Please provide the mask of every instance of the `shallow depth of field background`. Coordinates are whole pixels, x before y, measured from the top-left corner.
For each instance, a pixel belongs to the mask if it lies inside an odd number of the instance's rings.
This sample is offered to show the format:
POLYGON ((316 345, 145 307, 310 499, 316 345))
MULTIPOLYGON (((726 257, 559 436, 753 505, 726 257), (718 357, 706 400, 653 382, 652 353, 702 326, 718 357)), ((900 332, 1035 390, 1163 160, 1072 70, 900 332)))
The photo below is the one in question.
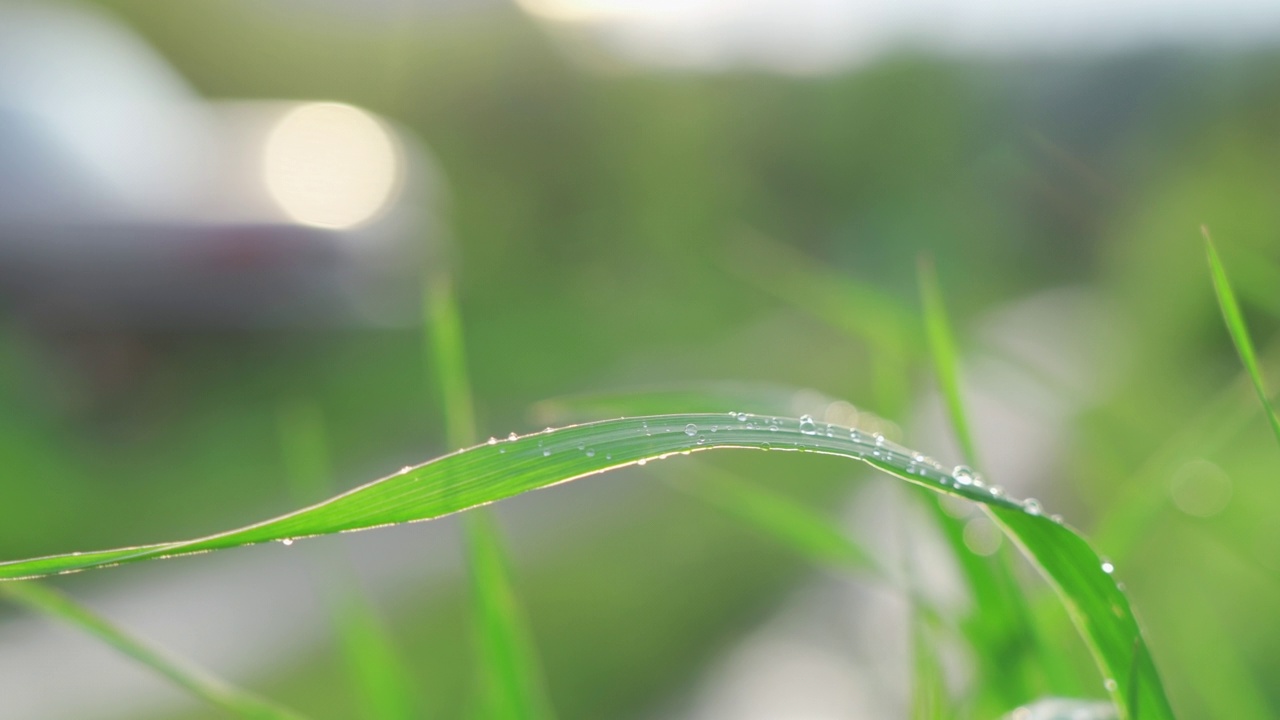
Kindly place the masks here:
MULTIPOLYGON (((804 389, 794 407, 847 413, 834 397, 895 422, 905 445, 957 463, 923 354, 915 278, 916 256, 932 252, 965 355, 965 381, 987 476, 1043 503, 1091 536, 1128 588, 1180 718, 1280 717, 1280 453, 1259 414, 1223 432, 1212 407, 1252 408, 1212 294, 1198 229, 1210 225, 1265 358, 1280 318, 1280 13, 1245 7, 1047 4, 1037 16, 1006 17, 965 7, 859 11, 816 3, 659 3, 648 10, 592 0, 357 2, 318 0, 141 2, 109 0, 82 9, 126 27, 207 100, 336 101, 377 113, 413 148, 431 181, 398 196, 417 270, 450 269, 460 301, 482 436, 530 431, 558 422, 539 401, 572 393, 752 382, 804 389)), ((410 284, 407 311, 378 322, 318 315, 146 321, 131 313, 77 313, 74 285, 52 298, 0 267, 0 560, 181 538, 236 526, 294 508, 278 428, 299 407, 322 415, 336 491, 448 452, 410 284)), ((665 473, 729 472, 827 511, 878 553, 929 552, 932 536, 899 483, 829 459, 728 453, 618 472, 517 498, 498 507, 554 703, 562 719, 901 717, 908 692, 908 628, 901 587, 815 568, 772 541, 662 482, 665 473)), ((87 573, 57 583, 87 603, 198 665, 319 717, 351 717, 353 697, 325 620, 323 566, 308 546, 352 556, 433 717, 464 717, 471 693, 465 576, 451 519, 417 526, 87 573)), ((213 713, 77 633, 0 606, 0 695, 20 718, 199 718, 213 713)), ((54 243, 56 218, 0 216, 0 258, 20 227, 54 243)), ((1082 668, 1078 696, 1103 697, 1078 641, 1064 631, 1063 657, 1082 668)), ((943 557, 929 583, 944 607, 968 602, 943 557)), ((965 696, 966 649, 947 650, 955 692, 965 696)), ((974 551, 1012 552, 975 524, 974 551)), ((1047 590, 1029 582, 1051 623, 1062 629, 1047 590)), ((147 301, 182 306, 183 286, 147 301)), ((196 224, 223 222, 215 203, 196 224)))

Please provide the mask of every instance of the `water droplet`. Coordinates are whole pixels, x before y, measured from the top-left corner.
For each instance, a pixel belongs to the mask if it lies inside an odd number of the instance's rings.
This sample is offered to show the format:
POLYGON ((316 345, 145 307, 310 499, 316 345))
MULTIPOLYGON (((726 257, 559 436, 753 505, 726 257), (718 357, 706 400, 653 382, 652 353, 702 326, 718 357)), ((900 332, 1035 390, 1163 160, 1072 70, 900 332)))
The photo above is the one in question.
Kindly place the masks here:
POLYGON ((1028 514, 1033 515, 1037 515, 1041 514, 1042 510, 1041 504, 1034 498, 1028 498, 1023 501, 1022 508, 1028 514))
POLYGON ((855 429, 850 429, 850 439, 855 442, 864 442, 862 435, 859 431, 855 429))
POLYGON ((551 449, 545 448, 544 448, 542 452, 543 456, 545 457, 549 457, 552 453, 551 449))
POLYGON ((706 438, 704 437, 700 437, 696 440, 698 445, 702 445, 706 443, 706 438))
POLYGON ((399 472, 400 474, 404 474, 409 472, 413 468, 410 466, 403 466, 399 472))
POLYGON ((592 449, 588 448, 585 452, 586 456, 590 458, 595 456, 595 452, 594 449, 592 449))
POLYGON ((652 435, 652 434, 647 425, 647 421, 642 421, 642 429, 648 437, 652 435))
POLYGON ((510 432, 507 438, 510 441, 515 441, 517 440, 519 436, 513 431, 514 432, 510 432))
POLYGON ((988 493, 993 497, 1003 497, 1005 493, 1004 489, 999 485, 993 485, 988 488, 988 493))
POLYGON ((642 458, 638 460, 637 464, 641 466, 643 466, 647 463, 647 459, 643 458, 642 458))
POLYGON ((1064 520, 1063 516, 1060 514, 1050 514, 1050 519, 1054 522, 1058 524, 1063 524, 1064 520))
POLYGON ((1104 679, 1104 688, 1109 692, 1115 692, 1118 688, 1117 681, 1111 678, 1104 679))
POLYGON ((769 430, 772 432, 777 432, 779 429, 778 425, 775 423, 769 425, 769 430))
POLYGON ((294 541, 292 538, 284 538, 280 540, 282 545, 287 546, 291 546, 294 541))
POLYGON ((488 438, 487 443, 489 445, 495 445, 497 442, 496 438, 492 436, 488 438))
POLYGON ((922 463, 926 461, 926 457, 921 453, 917 452, 913 454, 913 460, 918 463, 922 463))
POLYGON ((740 422, 745 422, 749 416, 745 413, 741 412, 736 414, 736 419, 740 422))
POLYGON ((1108 559, 1103 559, 1101 566, 1102 571, 1107 574, 1112 574, 1114 571, 1114 566, 1108 559))
POLYGON ((885 436, 881 433, 877 432, 873 436, 876 445, 881 447, 885 445, 886 440, 885 436))
POLYGON ((804 415, 800 417, 799 428, 801 433, 807 435, 815 435, 817 431, 815 423, 812 417, 808 415, 804 415))
POLYGON ((698 431, 697 425, 690 423, 685 426, 684 430, 685 434, 692 437, 696 435, 698 431))
POLYGON ((765 451, 769 451, 771 448, 771 444, 767 442, 764 442, 761 447, 765 451))
POLYGON ((499 449, 499 453, 501 454, 505 454, 505 448, 500 447, 499 449))
POLYGON ((955 481, 960 485, 969 485, 973 484, 974 478, 974 473, 968 466, 962 465, 956 465, 951 474, 955 481))
POLYGON ((612 460, 612 455, 610 454, 606 454, 606 460, 612 460))

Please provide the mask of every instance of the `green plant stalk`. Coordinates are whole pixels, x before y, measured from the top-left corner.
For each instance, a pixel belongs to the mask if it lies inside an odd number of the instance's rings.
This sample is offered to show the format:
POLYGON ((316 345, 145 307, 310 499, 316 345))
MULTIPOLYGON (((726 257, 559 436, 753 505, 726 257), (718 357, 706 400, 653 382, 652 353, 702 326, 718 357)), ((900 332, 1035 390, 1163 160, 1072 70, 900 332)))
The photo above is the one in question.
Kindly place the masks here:
POLYGON ((145 665, 183 689, 213 705, 237 716, 254 720, 301 720, 301 715, 231 686, 200 671, 187 666, 181 661, 129 634, 109 621, 56 590, 35 582, 0 583, 0 595, 14 602, 77 627, 95 636, 122 653, 145 665))
POLYGON ((1252 382, 1258 398, 1264 409, 1275 437, 1280 443, 1280 420, 1269 398, 1250 335, 1225 270, 1206 225, 1201 227, 1210 273, 1218 302, 1225 323, 1242 362, 1252 382))
MULTIPOLYGON (((475 601, 480 689, 478 711, 484 720, 542 720, 554 717, 538 663, 534 641, 512 586, 510 571, 496 521, 486 509, 463 515, 464 536, 475 601)), ((460 316, 448 278, 441 277, 428 284, 424 297, 428 348, 442 396, 447 443, 453 447, 463 447, 476 442, 476 423, 460 316)))
MULTIPOLYGON (((332 626, 364 707, 366 717, 382 720, 407 720, 420 717, 408 673, 372 604, 358 589, 352 568, 331 554, 318 559, 324 576, 330 580, 326 592, 332 626)), ((305 502, 325 497, 332 492, 329 479, 332 475, 323 414, 314 403, 295 402, 281 407, 278 422, 282 455, 292 495, 296 501, 305 502)))
MULTIPOLYGON (((1005 650, 995 653, 982 653, 981 660, 988 681, 1008 676, 1009 652, 1032 653, 1048 678, 1055 681, 1064 676, 1055 655, 1045 644, 1026 599, 1018 586, 1006 556, 983 558, 969 552, 964 542, 962 525, 933 502, 934 516, 952 548, 980 608, 999 608, 998 612, 981 612, 972 619, 968 632, 976 647, 992 645, 1005 650)), ((951 427, 966 462, 972 467, 979 467, 977 451, 968 420, 959 380, 959 357, 934 262, 929 255, 920 255, 917 265, 918 282, 928 347, 940 393, 943 397, 951 427)), ((1035 684, 1030 677, 1018 673, 1013 682, 1000 683, 996 692, 1008 706, 1031 699, 1035 684)))
POLYGON ((918 279, 929 353, 932 360, 940 392, 946 405, 951 425, 966 462, 974 467, 980 467, 976 446, 965 412, 960 388, 958 366, 958 355, 934 263, 929 255, 921 255, 918 259, 918 279))

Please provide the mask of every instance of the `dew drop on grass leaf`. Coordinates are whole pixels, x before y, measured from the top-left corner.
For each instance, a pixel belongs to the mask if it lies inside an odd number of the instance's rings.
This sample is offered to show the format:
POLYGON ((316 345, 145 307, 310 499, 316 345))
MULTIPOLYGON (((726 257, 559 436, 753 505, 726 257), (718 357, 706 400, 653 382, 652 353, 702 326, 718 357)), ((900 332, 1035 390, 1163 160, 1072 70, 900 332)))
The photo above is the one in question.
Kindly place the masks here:
POLYGON ((685 434, 691 437, 696 435, 698 431, 697 427, 694 423, 690 423, 685 426, 684 430, 685 434))
POLYGON ((956 483, 960 485, 969 485, 973 484, 974 478, 974 473, 970 468, 964 465, 958 465, 953 470, 951 474, 956 483))
POLYGON ((802 415, 799 422, 799 428, 801 433, 807 435, 815 435, 817 431, 815 423, 812 417, 808 415, 802 415))
POLYGON ((516 441, 518 438, 518 434, 513 431, 514 432, 510 432, 507 438, 510 441, 516 441))
POLYGON ((1027 498, 1022 505, 1025 512, 1032 515, 1039 515, 1042 511, 1041 503, 1033 498, 1027 498))
POLYGON ((285 546, 289 546, 293 544, 294 540, 291 538, 284 538, 280 540, 281 544, 285 546))
POLYGON ((1104 573, 1111 574, 1114 572, 1114 567, 1113 563, 1108 560, 1104 558, 1102 562, 1101 567, 1104 573))
POLYGON ((748 417, 746 413, 740 413, 742 412, 736 414, 736 419, 740 422, 745 422, 748 417))

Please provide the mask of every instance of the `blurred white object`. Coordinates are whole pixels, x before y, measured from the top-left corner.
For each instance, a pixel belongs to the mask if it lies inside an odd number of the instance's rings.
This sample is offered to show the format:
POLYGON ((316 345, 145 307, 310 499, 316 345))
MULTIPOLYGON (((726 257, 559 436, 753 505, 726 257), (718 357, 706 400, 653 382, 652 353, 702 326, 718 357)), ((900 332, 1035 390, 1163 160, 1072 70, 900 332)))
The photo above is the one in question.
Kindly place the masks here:
POLYGON ((396 322, 414 317, 423 265, 433 236, 430 207, 439 182, 425 151, 403 132, 365 110, 337 103, 257 102, 204 102, 138 38, 99 12, 57 3, 0 3, 0 298, 20 314, 46 321, 118 327, 223 326, 396 322))
POLYGON ((1035 3, 982 0, 880 0, 876 2, 832 0, 514 0, 522 9, 552 27, 576 57, 597 65, 600 58, 589 51, 595 46, 624 61, 647 66, 708 71, 744 66, 798 74, 826 72, 858 63, 908 44, 939 51, 981 54, 1091 52, 1169 43, 1195 45, 1272 41, 1280 36, 1280 3, 1251 0, 1187 0, 1171 3, 1154 0, 1041 0, 1035 3))

